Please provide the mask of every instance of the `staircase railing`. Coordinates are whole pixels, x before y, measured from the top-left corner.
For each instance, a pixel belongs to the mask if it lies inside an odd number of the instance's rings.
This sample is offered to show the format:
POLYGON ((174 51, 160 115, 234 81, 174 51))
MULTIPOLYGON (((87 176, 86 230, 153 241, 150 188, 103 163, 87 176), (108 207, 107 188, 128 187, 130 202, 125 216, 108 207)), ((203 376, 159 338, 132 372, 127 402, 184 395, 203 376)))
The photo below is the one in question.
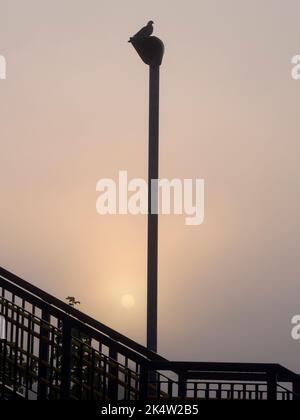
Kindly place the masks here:
POLYGON ((166 399, 180 399, 187 400, 192 399, 196 400, 200 399, 261 400, 300 400, 300 376, 278 364, 225 363, 172 362, 164 361, 155 361, 151 363, 151 368, 155 374, 155 380, 152 382, 156 389, 156 395, 166 399))
POLYGON ((0 267, 0 315, 4 316, 6 327, 6 339, 2 340, 0 355, 0 396, 6 396, 9 391, 16 396, 22 395, 27 399, 139 399, 141 391, 140 386, 140 378, 146 364, 154 360, 166 360, 125 336, 113 330, 0 267))
POLYGON ((171 362, 125 336, 106 326, 2 268, 0 268, 0 315, 5 321, 5 339, 0 341, 0 399, 41 399, 56 400, 60 399, 89 400, 139 400, 154 399, 158 400, 225 399, 277 399, 288 400, 300 398, 300 383, 299 376, 277 364, 213 363, 179 362, 171 362))

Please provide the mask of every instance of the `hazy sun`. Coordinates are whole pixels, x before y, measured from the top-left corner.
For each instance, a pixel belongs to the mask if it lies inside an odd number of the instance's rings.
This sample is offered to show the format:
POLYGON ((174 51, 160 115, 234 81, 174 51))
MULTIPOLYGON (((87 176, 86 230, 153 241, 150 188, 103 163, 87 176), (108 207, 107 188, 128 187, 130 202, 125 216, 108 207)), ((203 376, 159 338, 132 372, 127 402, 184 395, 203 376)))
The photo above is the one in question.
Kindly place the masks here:
POLYGON ((135 300, 133 296, 129 294, 127 294, 122 296, 121 301, 122 306, 126 309, 128 309, 132 308, 135 304, 135 300))

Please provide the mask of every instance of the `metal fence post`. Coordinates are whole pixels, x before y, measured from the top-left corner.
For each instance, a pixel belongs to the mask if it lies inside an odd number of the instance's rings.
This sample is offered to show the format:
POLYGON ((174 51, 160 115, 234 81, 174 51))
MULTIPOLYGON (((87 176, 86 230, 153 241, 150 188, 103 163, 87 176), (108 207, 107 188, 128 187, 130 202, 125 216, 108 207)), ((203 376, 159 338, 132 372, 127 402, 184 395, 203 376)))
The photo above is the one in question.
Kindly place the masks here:
POLYGON ((293 384, 293 400, 298 400, 299 402, 300 398, 300 377, 299 375, 299 379, 298 381, 294 381, 293 384))
POLYGON ((178 397, 182 399, 185 399, 187 394, 187 377, 186 372, 182 372, 178 373, 178 397))
POLYGON ((273 371, 271 371, 267 373, 267 399, 270 400, 277 400, 277 377, 275 372, 273 371))
POLYGON ((43 310, 42 313, 40 330, 39 353, 38 381, 38 386, 37 397, 39 400, 43 400, 47 399, 47 391, 48 387, 47 383, 48 377, 48 369, 47 365, 49 361, 49 353, 50 321, 50 315, 43 310))
POLYGON ((4 400, 5 399, 5 395, 6 375, 6 365, 7 349, 7 345, 6 340, 0 340, 0 352, 1 356, 0 375, 0 379, 1 385, 0 390, 1 388, 0 396, 0 400, 4 400))
POLYGON ((72 341, 71 326, 69 321, 66 317, 62 323, 63 327, 62 328, 62 335, 63 333, 62 342, 62 351, 61 374, 61 400, 69 400, 70 398, 71 379, 72 357, 72 341))
POLYGON ((140 367, 139 387, 139 400, 145 401, 148 397, 148 380, 149 372, 145 364, 141 364, 140 367))
POLYGON ((109 349, 109 356, 108 377, 108 398, 112 400, 118 400, 118 366, 117 362, 118 354, 114 349, 110 348, 109 349))

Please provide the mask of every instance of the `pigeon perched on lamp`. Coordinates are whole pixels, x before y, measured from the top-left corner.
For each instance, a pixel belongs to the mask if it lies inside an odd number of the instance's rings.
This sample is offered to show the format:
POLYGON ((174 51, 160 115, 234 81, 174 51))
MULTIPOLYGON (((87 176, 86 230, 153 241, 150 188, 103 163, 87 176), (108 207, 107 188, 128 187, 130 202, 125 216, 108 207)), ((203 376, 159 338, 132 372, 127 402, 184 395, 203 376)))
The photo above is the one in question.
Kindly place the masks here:
POLYGON ((152 35, 153 31, 153 26, 154 22, 152 20, 148 22, 147 25, 142 28, 132 37, 130 39, 128 42, 132 42, 133 39, 137 39, 150 37, 152 35))
POLYGON ((149 21, 148 24, 138 31, 134 36, 130 37, 129 43, 131 43, 144 63, 151 66, 159 66, 161 65, 164 53, 164 45, 162 41, 157 37, 152 35, 153 31, 153 21, 149 21))

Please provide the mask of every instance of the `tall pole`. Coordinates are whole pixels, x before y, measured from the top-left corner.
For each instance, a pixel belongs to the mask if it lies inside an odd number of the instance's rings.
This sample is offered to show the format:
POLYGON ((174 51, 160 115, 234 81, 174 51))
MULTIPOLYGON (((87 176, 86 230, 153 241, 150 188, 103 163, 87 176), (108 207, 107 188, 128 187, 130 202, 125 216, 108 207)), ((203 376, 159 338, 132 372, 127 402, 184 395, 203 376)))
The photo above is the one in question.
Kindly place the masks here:
POLYGON ((150 65, 149 104, 149 152, 148 175, 148 241, 147 264, 147 345, 148 349, 157 352, 157 338, 158 298, 158 195, 157 182, 159 175, 159 72, 160 68, 159 65, 150 65))
POLYGON ((146 26, 133 37, 129 38, 131 43, 145 64, 149 65, 149 143, 148 178, 148 221, 147 254, 147 348, 152 351, 157 352, 157 348, 158 292, 158 194, 159 160, 159 87, 160 67, 164 53, 164 44, 160 39, 154 36, 149 36, 148 31, 146 26))

